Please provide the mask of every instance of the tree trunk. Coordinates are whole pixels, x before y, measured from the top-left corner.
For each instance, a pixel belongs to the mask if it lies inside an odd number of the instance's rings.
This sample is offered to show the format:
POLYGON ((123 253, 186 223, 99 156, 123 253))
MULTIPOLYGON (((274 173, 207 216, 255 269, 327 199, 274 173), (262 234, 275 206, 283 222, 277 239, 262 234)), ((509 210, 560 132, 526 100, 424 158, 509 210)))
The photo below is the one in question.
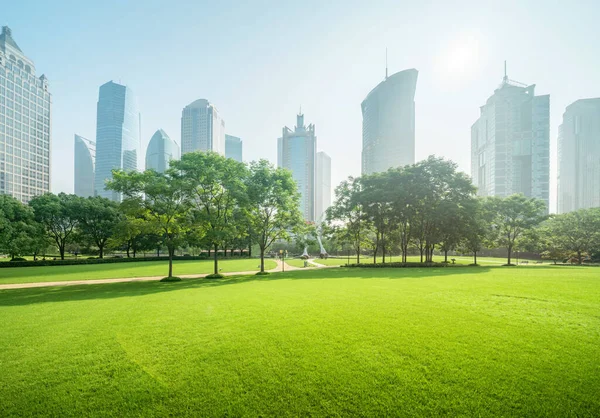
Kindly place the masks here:
POLYGON ((61 260, 64 260, 65 252, 65 248, 64 244, 59 246, 59 252, 61 260))
POLYGON ((208 253, 208 257, 210 258, 212 253, 211 249, 209 246, 208 253))
POLYGON ((512 245, 509 245, 508 248, 508 263, 506 264, 510 265, 511 263, 511 257, 512 249, 512 245))
POLYGON ((251 258, 252 256, 252 247, 251 242, 249 242, 248 247, 248 258, 251 258))
POLYGON ((133 251, 133 258, 136 258, 136 250, 134 246, 133 251))
POLYGON ((102 245, 97 246, 99 247, 99 258, 102 259, 103 259, 104 253, 103 248, 104 250, 104 246, 102 245))
POLYGON ((581 265, 582 263, 582 258, 581 251, 577 251, 578 265, 581 265))
POLYGON ((445 256, 444 263, 448 263, 447 254, 448 256, 448 251, 446 250, 444 250, 445 256))
POLYGON ((168 277, 172 277, 172 270, 173 258, 174 248, 172 248, 168 247, 169 261, 169 266, 168 277))
POLYGON ((477 265, 477 251, 474 251, 474 264, 477 265))
POLYGON ((157 247, 157 257, 160 257, 160 247, 157 247))
POLYGON ((218 274, 219 272, 218 268, 218 264, 217 249, 218 247, 215 243, 214 248, 214 274, 218 274))
POLYGON ((130 258, 130 246, 127 246, 126 248, 126 252, 127 258, 130 258))
MULTIPOLYGON (((260 251, 260 272, 263 273, 264 271, 264 248, 261 248, 260 251)), ((282 262, 283 264, 283 261, 282 262)))

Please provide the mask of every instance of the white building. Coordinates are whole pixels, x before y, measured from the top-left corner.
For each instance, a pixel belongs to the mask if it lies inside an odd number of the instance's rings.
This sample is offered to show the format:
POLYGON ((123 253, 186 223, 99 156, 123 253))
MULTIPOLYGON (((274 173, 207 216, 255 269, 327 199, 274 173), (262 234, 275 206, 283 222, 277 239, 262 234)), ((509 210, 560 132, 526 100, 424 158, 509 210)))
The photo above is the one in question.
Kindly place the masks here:
POLYGON ((146 153, 146 161, 145 166, 146 170, 151 169, 161 173, 165 171, 169 166, 171 160, 178 160, 180 157, 180 150, 178 145, 168 136, 164 130, 158 129, 152 137, 148 145, 146 153))
POLYGON ((8 194, 25 203, 33 197, 50 191, 51 155, 51 98, 47 79, 44 74, 36 78, 34 63, 21 50, 13 38, 10 28, 4 26, 0 35, 0 194, 8 194))
POLYGON ((506 74, 502 83, 480 109, 480 117, 471 127, 471 176, 480 196, 497 196, 504 197, 517 193, 543 200, 548 208, 549 196, 549 178, 550 156, 549 133, 549 95, 535 96, 535 85, 529 86, 509 80, 506 74))
POLYGON ((559 127, 558 150, 558 213, 564 213, 580 209, 600 207, 600 98, 578 100, 567 107, 563 116, 563 124, 559 127))
POLYGON ((181 150, 182 154, 195 151, 213 151, 225 156, 225 123, 219 114, 215 106, 204 99, 200 99, 193 102, 184 108, 182 112, 181 125, 181 150))
POLYGON ((243 162, 243 141, 238 137, 233 136, 229 135, 225 135, 225 155, 227 158, 231 158, 239 162, 243 162))
POLYGON ((367 96, 361 105, 363 119, 362 130, 363 137, 362 152, 362 174, 369 174, 386 171, 390 168, 413 164, 415 160, 415 104, 414 99, 418 74, 417 69, 410 69, 393 74, 377 85, 367 96))
POLYGON ((316 191, 315 208, 316 216, 315 218, 317 222, 322 222, 326 216, 325 212, 331 205, 331 158, 323 151, 317 153, 316 158, 316 191))
POLYGON ((297 114, 297 124, 293 131, 287 127, 282 128, 282 137, 278 139, 278 166, 290 170, 294 179, 297 184, 299 193, 301 194, 300 206, 300 210, 306 221, 315 221, 315 179, 316 157, 316 144, 315 127, 312 123, 308 127, 304 125, 304 114, 297 114))
POLYGON ((74 136, 74 194, 81 197, 91 197, 95 196, 94 185, 95 169, 96 145, 93 141, 76 134, 74 136))

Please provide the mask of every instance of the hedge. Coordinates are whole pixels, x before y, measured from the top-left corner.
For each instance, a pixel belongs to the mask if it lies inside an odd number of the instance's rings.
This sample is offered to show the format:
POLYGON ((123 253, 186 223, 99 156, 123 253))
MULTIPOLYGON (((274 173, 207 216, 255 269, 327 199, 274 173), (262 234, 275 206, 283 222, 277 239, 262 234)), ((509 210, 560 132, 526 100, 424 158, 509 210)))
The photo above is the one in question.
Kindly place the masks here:
MULTIPOLYGON (((168 261, 168 257, 160 256, 162 257, 147 257, 125 258, 105 258, 101 259, 95 258, 85 258, 61 260, 48 260, 50 259, 33 261, 32 260, 22 261, 0 262, 0 268, 30 267, 41 266, 53 266, 99 264, 122 263, 133 262, 156 261, 168 261)), ((209 258, 206 256, 175 256, 172 260, 205 260, 209 258)))

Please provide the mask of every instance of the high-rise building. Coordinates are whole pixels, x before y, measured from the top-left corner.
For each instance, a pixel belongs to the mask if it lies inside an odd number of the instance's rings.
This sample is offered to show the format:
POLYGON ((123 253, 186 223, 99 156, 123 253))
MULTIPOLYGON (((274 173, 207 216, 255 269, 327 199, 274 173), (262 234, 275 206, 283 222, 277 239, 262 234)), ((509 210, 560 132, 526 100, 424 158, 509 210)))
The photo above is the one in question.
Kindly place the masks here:
POLYGON ((214 105, 210 103, 205 99, 200 99, 193 102, 184 108, 182 112, 181 125, 181 148, 182 154, 195 151, 213 151, 225 156, 225 123, 214 105))
POLYGON ((121 201, 120 193, 105 189, 105 183, 112 178, 112 169, 122 169, 128 171, 142 169, 142 159, 140 139, 140 115, 138 109, 137 99, 130 88, 110 81, 100 87, 97 108, 96 151, 95 194, 116 201, 121 201))
POLYGON ((33 197, 50 191, 51 155, 51 98, 48 81, 44 74, 37 78, 33 61, 26 57, 13 38, 9 27, 4 26, 0 35, 0 194, 8 194, 25 203, 33 197))
POLYGON ((148 145, 146 153, 146 161, 145 168, 154 170, 161 173, 167 169, 171 160, 178 160, 180 156, 180 152, 179 147, 162 129, 158 129, 152 137, 148 145))
POLYGON ((225 135, 225 155, 227 158, 231 158, 239 162, 242 162, 242 154, 243 142, 240 138, 233 136, 229 135, 225 135))
POLYGON ((325 214, 326 210, 331 206, 331 158, 326 153, 321 151, 316 154, 316 201, 315 205, 316 217, 316 221, 320 222, 324 220, 326 215, 325 214))
POLYGON ((301 194, 300 205, 300 210, 306 221, 315 221, 315 178, 316 156, 316 145, 315 126, 312 124, 307 127, 304 124, 304 114, 297 114, 297 124, 293 131, 287 127, 282 128, 282 137, 278 139, 278 166, 290 170, 301 194))
POLYGON ((368 174, 386 171, 390 168, 413 164, 415 160, 415 104, 414 99, 418 74, 417 69, 408 69, 387 77, 387 69, 385 80, 378 84, 367 96, 361 104, 363 121, 362 128, 363 137, 362 152, 362 174, 368 174))
POLYGON ((527 85, 512 81, 505 75, 503 81, 494 93, 480 109, 480 117, 471 127, 471 176, 480 196, 497 196, 504 197, 517 193, 543 200, 548 208, 549 196, 549 158, 550 154, 549 137, 549 95, 535 96, 535 85, 527 85))
POLYGON ((578 100, 567 107, 563 117, 563 123, 559 126, 558 151, 558 213, 564 213, 580 209, 600 207, 600 98, 578 100))
POLYGON ((93 141, 76 134, 74 136, 74 194, 83 197, 92 197, 95 195, 94 186, 94 182, 96 149, 96 145, 93 141))

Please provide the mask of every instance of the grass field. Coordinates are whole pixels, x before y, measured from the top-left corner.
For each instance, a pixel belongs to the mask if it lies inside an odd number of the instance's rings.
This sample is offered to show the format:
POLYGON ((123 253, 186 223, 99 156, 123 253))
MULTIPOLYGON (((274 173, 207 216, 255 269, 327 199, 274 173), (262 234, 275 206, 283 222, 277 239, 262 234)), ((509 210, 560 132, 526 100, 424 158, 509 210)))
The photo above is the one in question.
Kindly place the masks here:
MULTIPOLYGON (((0 269, 0 284, 26 283, 100 279, 157 276, 165 276, 168 272, 168 261, 157 261, 121 263, 78 265, 30 267, 20 267, 0 269)), ((213 273, 213 260, 175 260, 173 266, 173 275, 187 275, 213 273)), ((225 272, 258 271, 260 261, 255 259, 221 259, 218 266, 225 272)), ((265 270, 276 268, 276 263, 272 260, 265 260, 265 270)))
POLYGON ((215 281, 198 279, 174 283, 143 282, 0 291, 0 417, 41 415, 48 416, 391 416, 600 416, 600 270, 592 267, 537 267, 513 268, 494 267, 419 269, 315 269, 215 281))
MULTIPOLYGON (((506 264, 508 258, 504 257, 500 258, 496 257, 478 257, 477 260, 478 264, 486 266, 497 266, 506 264)), ((315 259, 315 262, 328 265, 345 265, 347 262, 347 257, 341 257, 339 258, 332 258, 324 260, 315 259)), ((448 256, 449 263, 453 257, 456 264, 468 265, 473 263, 473 256, 448 256)), ((361 256, 360 261, 362 263, 373 263, 373 256, 361 256)), ((420 262, 420 256, 408 256, 408 262, 420 262)), ((433 258, 433 262, 444 262, 444 257, 436 254, 433 258)), ((391 258, 391 262, 401 262, 401 255, 393 255, 391 258)), ((350 263, 356 263, 356 255, 350 257, 350 263)), ((382 263, 383 260, 381 256, 377 256, 377 263, 382 263)), ((543 260, 543 264, 551 264, 552 262, 547 260, 543 260)), ((390 257, 386 255, 386 262, 390 262, 390 257)), ((528 260, 530 264, 534 264, 536 260, 528 260)), ((513 255, 512 263, 516 263, 516 259, 513 255)), ((520 258, 519 261, 523 261, 520 258)))

